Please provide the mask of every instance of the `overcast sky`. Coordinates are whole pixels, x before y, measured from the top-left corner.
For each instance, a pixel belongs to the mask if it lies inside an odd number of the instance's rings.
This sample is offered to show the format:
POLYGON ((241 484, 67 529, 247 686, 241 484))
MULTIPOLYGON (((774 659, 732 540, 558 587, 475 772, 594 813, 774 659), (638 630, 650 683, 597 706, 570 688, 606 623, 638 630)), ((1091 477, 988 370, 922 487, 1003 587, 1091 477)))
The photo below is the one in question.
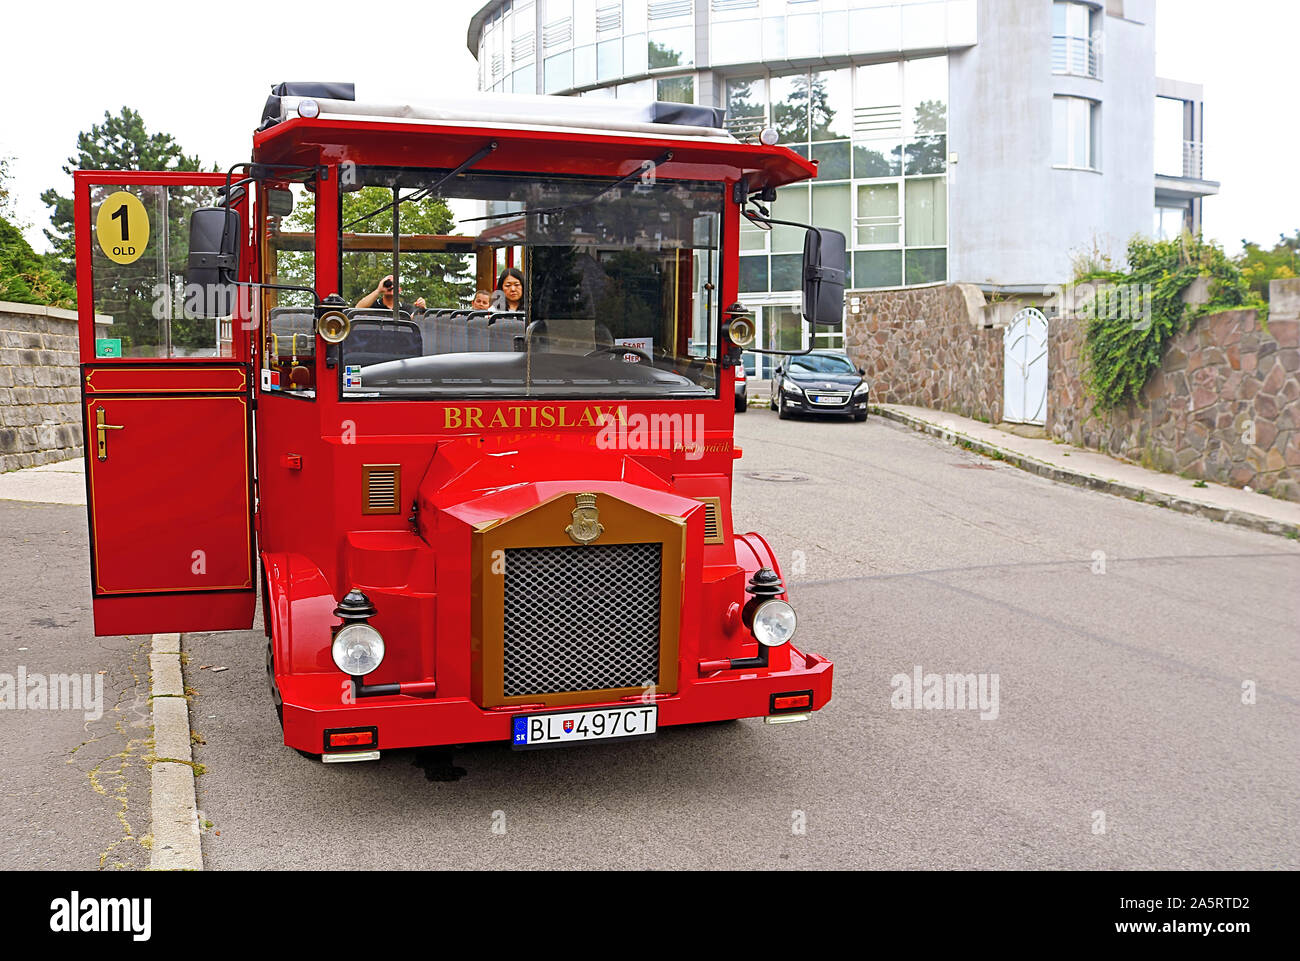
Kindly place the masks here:
MULTIPOLYGON (((120 0, 109 8, 101 3, 36 3, 7 5, 5 64, 10 90, 0 102, 0 155, 12 157, 17 214, 34 246, 47 249, 41 230, 49 216, 38 195, 51 185, 68 194, 72 185, 59 168, 74 151, 77 134, 126 104, 141 112, 149 129, 170 132, 188 152, 224 168, 249 156, 251 136, 271 84, 286 79, 355 80, 359 97, 368 100, 417 100, 422 96, 475 92, 475 62, 465 44, 468 22, 482 0, 436 0, 414 3, 316 2, 310 5, 232 0, 219 4, 120 0)), ((1300 4, 1289 0, 1157 0, 1157 74, 1206 86, 1205 177, 1223 182, 1221 193, 1204 202, 1204 231, 1234 252, 1243 237, 1268 243, 1300 227, 1300 182, 1293 170, 1300 147, 1300 123, 1295 122, 1295 46, 1300 33, 1300 4)))

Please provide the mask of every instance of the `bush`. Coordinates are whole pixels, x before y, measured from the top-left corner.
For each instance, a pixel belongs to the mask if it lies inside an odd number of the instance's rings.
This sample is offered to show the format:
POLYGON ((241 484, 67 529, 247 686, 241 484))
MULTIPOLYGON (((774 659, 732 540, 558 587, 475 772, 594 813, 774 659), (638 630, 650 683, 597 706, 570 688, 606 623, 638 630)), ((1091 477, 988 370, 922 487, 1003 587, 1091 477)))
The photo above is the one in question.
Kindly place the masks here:
POLYGON ((75 290, 39 255, 33 250, 17 227, 0 217, 0 300, 67 308, 75 308, 75 290))
POLYGON ((1127 248, 1128 272, 1108 271, 1084 275, 1078 281, 1101 281, 1118 285, 1136 285, 1137 290, 1149 293, 1150 316, 1138 319, 1122 311, 1096 311, 1089 319, 1086 335, 1087 383, 1099 410, 1110 410, 1136 399, 1153 372, 1160 366, 1169 341, 1188 323, 1203 315, 1227 309, 1251 307, 1266 310, 1266 306, 1251 290, 1239 266, 1228 258, 1220 246, 1186 234, 1170 241, 1135 238, 1127 248), (1200 275, 1209 277, 1209 303, 1188 307, 1181 299, 1183 293, 1200 275))

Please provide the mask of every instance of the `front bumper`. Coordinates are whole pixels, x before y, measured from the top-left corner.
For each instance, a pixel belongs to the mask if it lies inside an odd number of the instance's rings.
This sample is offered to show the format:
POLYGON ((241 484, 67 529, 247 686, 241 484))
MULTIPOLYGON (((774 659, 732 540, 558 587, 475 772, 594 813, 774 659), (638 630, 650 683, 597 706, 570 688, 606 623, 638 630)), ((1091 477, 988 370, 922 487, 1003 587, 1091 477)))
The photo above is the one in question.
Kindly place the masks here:
MULTIPOLYGON (((345 679, 338 673, 280 676, 285 744, 311 754, 323 753, 326 730, 376 727, 378 749, 385 750, 494 741, 510 742, 513 716, 543 712, 549 708, 524 705, 486 711, 466 697, 428 697, 404 695, 371 696, 348 704, 339 696, 345 679)), ((825 658, 791 649, 791 669, 775 671, 719 671, 704 677, 694 676, 687 669, 676 694, 656 697, 659 727, 770 715, 773 695, 797 691, 812 691, 812 711, 822 708, 830 699, 833 665, 825 658)), ((638 698, 565 706, 566 711, 591 707, 624 706, 638 698)))
POLYGON ((850 393, 831 403, 819 403, 814 401, 812 397, 823 396, 836 397, 838 393, 811 391, 795 395, 787 392, 783 394, 787 410, 795 413, 821 415, 837 415, 841 416, 864 412, 868 409, 869 392, 854 396, 850 393))

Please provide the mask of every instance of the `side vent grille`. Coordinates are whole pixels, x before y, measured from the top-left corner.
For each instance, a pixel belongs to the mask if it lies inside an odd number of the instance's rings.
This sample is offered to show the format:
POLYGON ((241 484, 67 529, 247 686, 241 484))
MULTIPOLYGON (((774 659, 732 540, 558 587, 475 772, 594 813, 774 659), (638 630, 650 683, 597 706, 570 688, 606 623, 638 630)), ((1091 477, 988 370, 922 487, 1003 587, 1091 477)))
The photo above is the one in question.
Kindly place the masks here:
POLYGON ((714 497, 701 497, 696 499, 705 504, 705 532, 704 543, 709 544, 716 544, 725 543, 720 518, 720 498, 714 497))
POLYGON ((400 465, 392 464, 363 465, 363 514, 400 514, 400 465))

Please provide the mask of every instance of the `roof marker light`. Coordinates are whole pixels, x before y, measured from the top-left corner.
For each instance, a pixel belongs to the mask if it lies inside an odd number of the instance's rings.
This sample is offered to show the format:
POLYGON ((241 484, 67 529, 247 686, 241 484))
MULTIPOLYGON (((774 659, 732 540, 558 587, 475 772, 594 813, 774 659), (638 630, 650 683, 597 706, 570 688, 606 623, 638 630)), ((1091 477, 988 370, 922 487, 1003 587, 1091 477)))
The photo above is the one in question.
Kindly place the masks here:
POLYGON ((761 144, 768 146, 773 146, 777 144, 779 140, 779 133, 775 128, 769 127, 764 127, 759 134, 759 140, 761 144))
POLYGON ((320 108, 318 102, 312 99, 304 99, 298 102, 297 111, 300 117, 308 119, 314 119, 320 114, 320 108))

